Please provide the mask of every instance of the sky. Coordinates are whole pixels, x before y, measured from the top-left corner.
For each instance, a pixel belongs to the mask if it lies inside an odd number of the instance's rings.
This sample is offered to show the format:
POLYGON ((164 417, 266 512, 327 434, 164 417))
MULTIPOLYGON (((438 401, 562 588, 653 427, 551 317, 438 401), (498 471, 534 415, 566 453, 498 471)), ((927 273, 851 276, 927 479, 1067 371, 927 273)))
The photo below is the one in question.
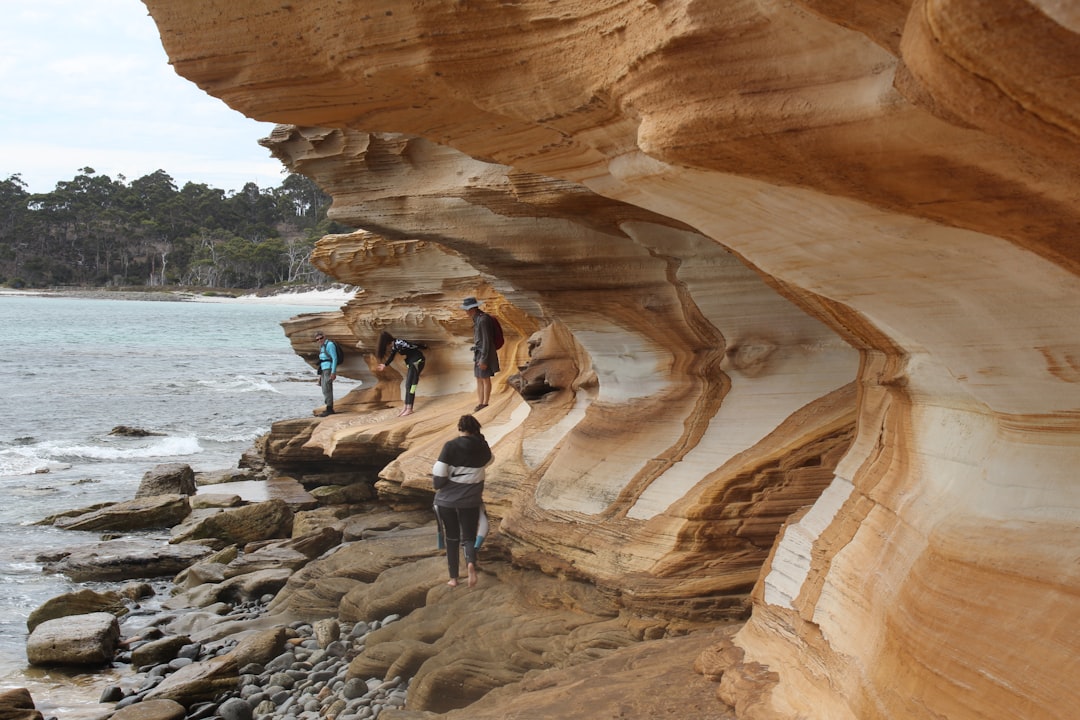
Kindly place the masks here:
POLYGON ((264 189, 279 186, 284 179, 283 165, 256 141, 271 134, 274 124, 252 121, 175 73, 168 61, 154 23, 141 0, 0 0, 0 181, 18 173, 31 193, 52 192, 58 182, 72 180, 84 166, 127 183, 161 169, 172 177, 178 188, 190 181, 234 192, 252 181, 264 189))

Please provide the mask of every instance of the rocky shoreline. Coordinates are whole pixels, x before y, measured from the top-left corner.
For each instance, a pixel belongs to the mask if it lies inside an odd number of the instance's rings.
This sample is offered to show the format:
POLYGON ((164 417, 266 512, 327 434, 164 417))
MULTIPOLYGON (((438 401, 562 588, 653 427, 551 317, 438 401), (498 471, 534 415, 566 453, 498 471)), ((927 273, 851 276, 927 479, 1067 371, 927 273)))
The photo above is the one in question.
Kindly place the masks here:
MULTIPOLYGON (((663 638, 674 645, 658 662, 681 677, 674 686, 649 687, 634 677, 631 697, 625 689, 591 703, 588 718, 604 703, 660 707, 701 704, 699 717, 726 718, 707 670, 693 671, 694 658, 723 639, 725 630, 628 616, 590 584, 515 567, 500 550, 497 534, 483 548, 479 586, 449 588, 428 501, 391 507, 378 499, 368 479, 346 473, 295 478, 277 476, 247 455, 242 470, 196 474, 186 465, 162 465, 147 473, 132 500, 62 513, 43 523, 107 533, 98 545, 41 559, 47 572, 126 583, 109 592, 84 591, 50 601, 31 616, 27 652, 32 664, 94 671, 120 667, 122 679, 102 692, 100 717, 118 720, 271 720, 360 720, 377 717, 410 720, 434 717, 578 717, 545 674, 616 663, 603 687, 611 685, 629 658, 663 638), (524 696, 529 697, 525 714, 504 714, 524 696), (688 698, 680 689, 697 682, 701 696, 688 698), (156 531, 156 537, 130 537, 142 531, 156 531), (147 581, 158 577, 156 593, 147 581)), ((20 720, 44 720, 26 689, 0 692, 0 714, 20 720)))

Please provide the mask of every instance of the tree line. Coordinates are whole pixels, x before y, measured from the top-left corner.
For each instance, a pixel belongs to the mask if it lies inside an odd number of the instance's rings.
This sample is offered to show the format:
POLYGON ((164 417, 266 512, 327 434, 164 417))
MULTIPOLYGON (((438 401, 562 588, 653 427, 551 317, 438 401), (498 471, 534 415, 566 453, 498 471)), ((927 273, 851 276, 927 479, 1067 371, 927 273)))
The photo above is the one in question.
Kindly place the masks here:
POLYGON ((320 284, 329 280, 307 262, 315 241, 325 234, 349 231, 325 216, 332 199, 307 177, 290 173, 277 188, 261 189, 254 182, 233 193, 190 181, 180 188, 163 169, 129 182, 122 176, 115 180, 86 166, 71 181, 60 181, 50 193, 30 193, 18 173, 0 181, 0 284, 18 289, 77 285, 88 287, 175 286, 217 288, 257 288, 285 283, 320 284))

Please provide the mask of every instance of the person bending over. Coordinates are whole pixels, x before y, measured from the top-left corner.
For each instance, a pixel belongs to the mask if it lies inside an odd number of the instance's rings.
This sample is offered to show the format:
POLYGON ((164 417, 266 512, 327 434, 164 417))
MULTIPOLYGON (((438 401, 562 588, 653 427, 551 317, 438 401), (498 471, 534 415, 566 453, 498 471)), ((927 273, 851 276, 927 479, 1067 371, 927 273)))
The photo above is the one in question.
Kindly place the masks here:
POLYGON ((422 344, 394 338, 389 332, 383 331, 380 335, 377 348, 377 356, 381 359, 386 358, 375 367, 380 372, 390 365, 398 353, 403 354, 406 366, 404 406, 398 417, 412 414, 419 379, 425 363, 425 357, 421 350, 428 346, 422 344))

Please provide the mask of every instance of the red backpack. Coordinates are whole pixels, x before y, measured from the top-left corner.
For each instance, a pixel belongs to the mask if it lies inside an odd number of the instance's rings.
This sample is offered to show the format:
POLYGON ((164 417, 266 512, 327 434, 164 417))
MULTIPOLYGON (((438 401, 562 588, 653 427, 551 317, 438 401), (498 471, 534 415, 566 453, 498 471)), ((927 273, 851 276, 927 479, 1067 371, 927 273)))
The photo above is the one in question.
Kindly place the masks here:
POLYGON ((486 313, 491 320, 492 324, 492 335, 495 349, 498 350, 502 348, 505 342, 503 330, 497 318, 489 314, 486 313))

